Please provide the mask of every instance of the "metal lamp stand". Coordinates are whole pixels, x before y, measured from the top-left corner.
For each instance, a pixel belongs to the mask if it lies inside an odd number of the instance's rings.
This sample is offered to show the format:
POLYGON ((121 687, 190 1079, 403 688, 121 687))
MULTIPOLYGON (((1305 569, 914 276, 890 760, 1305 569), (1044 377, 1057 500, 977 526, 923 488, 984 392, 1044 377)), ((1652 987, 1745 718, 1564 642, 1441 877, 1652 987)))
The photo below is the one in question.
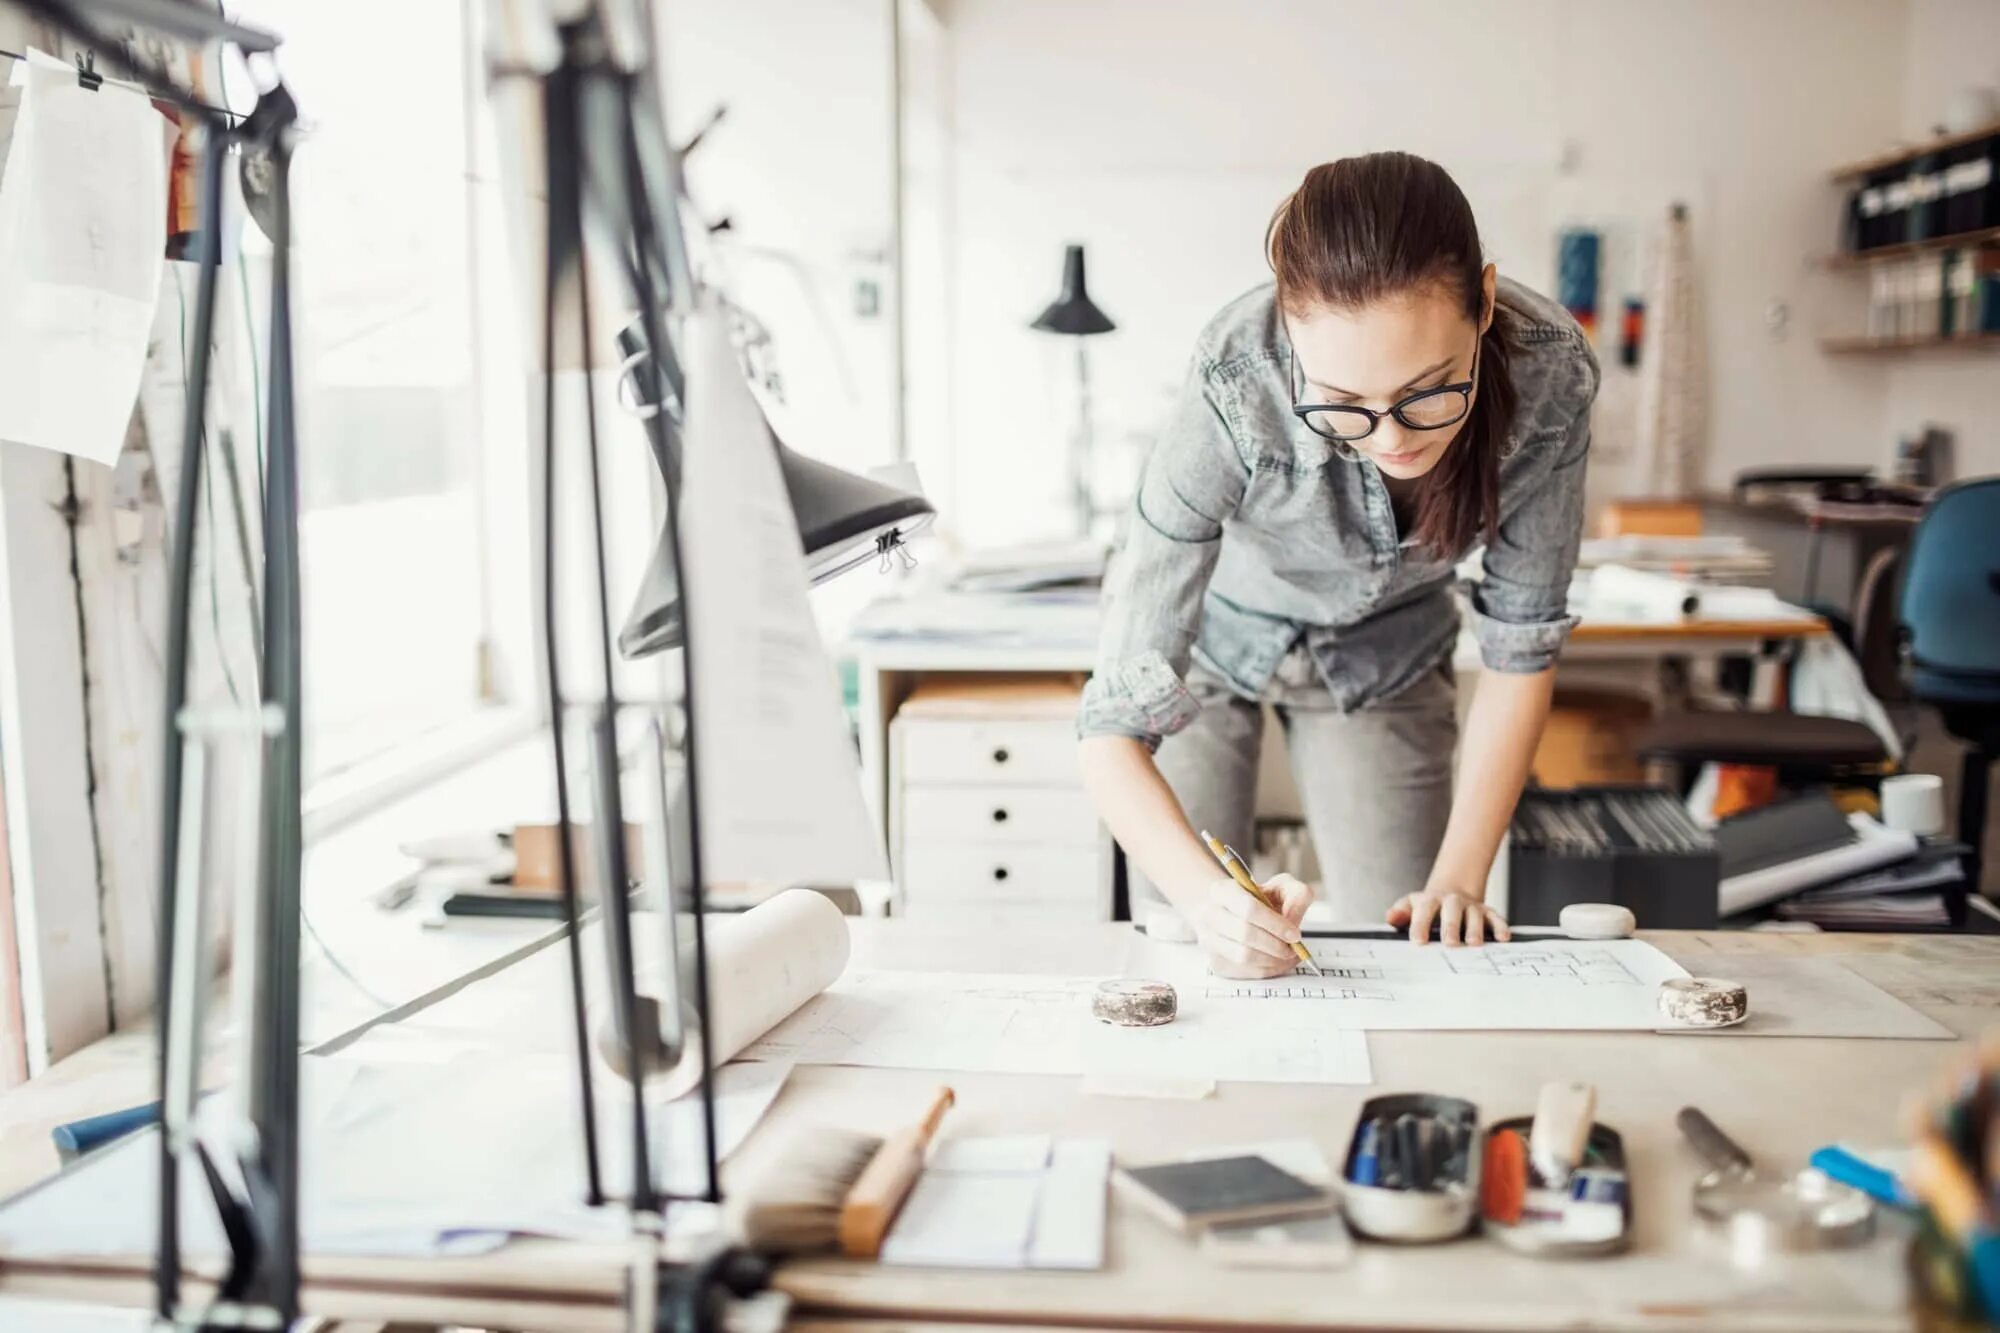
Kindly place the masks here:
MULTIPOLYGON (((583 998, 578 884, 566 719, 578 715, 589 738, 594 856, 611 985, 613 1025, 630 1079, 631 1177, 624 1192, 635 1234, 644 1239, 629 1280, 627 1326, 643 1333, 719 1329, 728 1297, 751 1295, 768 1283, 768 1264, 749 1252, 726 1247, 693 1264, 665 1258, 669 1210, 675 1202, 720 1202, 711 1053, 704 1037, 684 1037, 678 981, 671 981, 658 1011, 637 992, 624 804, 619 781, 617 723, 629 707, 617 697, 612 660, 613 627, 605 547, 600 450, 594 397, 586 385, 583 430, 590 491, 601 694, 573 699, 563 684, 557 635, 557 473, 556 339, 563 296, 571 292, 584 366, 596 365, 589 268, 584 261, 584 232, 611 238, 646 348, 633 377, 660 395, 648 425, 666 484, 665 538, 676 571, 683 567, 679 520, 679 431, 683 377, 661 317, 671 304, 692 303, 696 290, 680 234, 678 162, 657 103, 649 9, 643 2, 596 0, 550 26, 547 68, 497 68, 497 77, 533 77, 541 87, 545 136, 547 246, 542 333, 544 358, 541 617, 552 728, 564 907, 567 915, 588 1199, 606 1199, 596 1140, 595 1099, 583 998), (691 1195, 662 1190, 651 1167, 659 1157, 645 1117, 646 1076, 683 1059, 700 1059, 705 1186, 691 1195)), ((654 869, 665 889, 660 906, 670 976, 679 952, 677 907, 689 909, 693 971, 687 999, 699 1033, 713 1030, 705 930, 692 662, 683 642, 679 727, 656 714, 645 719, 661 765, 668 735, 678 734, 685 767, 684 825, 662 847, 685 850, 654 869)), ((693 632, 685 580, 680 580, 684 634, 693 632)))
POLYGON ((163 70, 128 54, 92 20, 123 22, 183 40, 232 44, 249 60, 276 50, 277 38, 192 7, 151 0, 24 0, 26 10, 130 71, 149 92, 193 113, 202 136, 196 305, 170 571, 159 875, 160 919, 155 999, 163 1130, 159 1136, 155 1308, 159 1326, 180 1330, 281 1329, 299 1318, 298 1108, 301 664, 297 441, 293 390, 288 175, 297 108, 275 76, 247 118, 201 103, 163 70), (224 163, 236 152, 260 154, 268 164, 272 188, 270 313, 259 706, 210 713, 187 708, 192 583, 222 240, 224 163), (209 955, 206 937, 206 889, 223 864, 208 838, 208 820, 227 821, 211 792, 211 776, 233 748, 245 755, 259 795, 255 822, 235 821, 244 854, 234 926, 234 959, 247 1034, 231 1107, 218 1128, 196 1125, 209 955), (229 1245, 225 1271, 213 1298, 191 1301, 183 1296, 179 1205, 182 1169, 200 1172, 229 1245))

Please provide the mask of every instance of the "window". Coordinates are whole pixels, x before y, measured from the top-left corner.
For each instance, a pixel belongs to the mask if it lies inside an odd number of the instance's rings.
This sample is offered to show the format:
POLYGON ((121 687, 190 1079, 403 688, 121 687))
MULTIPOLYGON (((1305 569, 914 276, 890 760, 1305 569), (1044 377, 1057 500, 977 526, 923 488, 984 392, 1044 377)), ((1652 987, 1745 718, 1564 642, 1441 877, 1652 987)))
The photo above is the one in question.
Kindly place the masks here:
MULTIPOLYGON (((251 0, 239 13, 284 35, 278 63, 300 106, 303 130, 293 170, 294 278, 302 490, 307 779, 314 782, 468 718, 493 701, 482 475, 485 434, 479 372, 480 329, 469 149, 468 37, 462 5, 401 0, 251 0)), ((246 249, 263 240, 246 231, 246 249)))

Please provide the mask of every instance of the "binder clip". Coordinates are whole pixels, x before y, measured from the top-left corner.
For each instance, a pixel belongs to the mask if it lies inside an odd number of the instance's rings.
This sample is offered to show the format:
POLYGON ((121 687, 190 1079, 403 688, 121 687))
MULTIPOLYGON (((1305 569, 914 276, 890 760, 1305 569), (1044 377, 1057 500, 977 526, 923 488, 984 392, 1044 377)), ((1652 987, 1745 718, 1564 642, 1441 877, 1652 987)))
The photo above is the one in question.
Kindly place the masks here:
POLYGON ((95 70, 95 52, 79 52, 74 58, 77 68, 78 86, 93 92, 99 91, 104 81, 103 76, 95 70))

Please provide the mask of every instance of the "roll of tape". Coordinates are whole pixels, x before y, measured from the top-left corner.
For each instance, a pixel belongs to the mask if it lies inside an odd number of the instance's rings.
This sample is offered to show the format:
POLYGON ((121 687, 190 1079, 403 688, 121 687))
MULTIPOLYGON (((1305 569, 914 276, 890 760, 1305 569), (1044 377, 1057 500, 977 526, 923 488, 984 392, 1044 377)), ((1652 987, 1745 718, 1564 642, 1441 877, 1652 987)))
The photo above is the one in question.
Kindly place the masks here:
POLYGON ((1742 1022, 1748 1015, 1747 991, 1743 985, 1730 981, 1707 978, 1673 978, 1663 982, 1658 993, 1658 1008, 1663 1018, 1672 1026, 1699 1028, 1727 1027, 1742 1022))
POLYGON ((1946 826, 1942 778, 1932 774, 1903 774, 1883 779, 1880 790, 1881 819, 1886 826, 1923 836, 1935 836, 1944 832, 1946 826))
POLYGON ((1172 1022, 1177 1015, 1177 994, 1171 985, 1157 980, 1111 980, 1100 983, 1092 997, 1092 1013, 1100 1021, 1118 1026, 1139 1027, 1157 1026, 1172 1022))
POLYGON ((1630 909, 1619 905, 1599 903, 1577 903, 1562 907, 1559 916, 1559 925, 1565 934, 1574 939, 1617 939, 1630 937, 1636 927, 1636 917, 1630 909))
POLYGON ((1190 943, 1195 941, 1196 935, 1192 928, 1177 910, 1163 904, 1155 904, 1147 907, 1143 922, 1146 934, 1151 938, 1174 943, 1190 943))

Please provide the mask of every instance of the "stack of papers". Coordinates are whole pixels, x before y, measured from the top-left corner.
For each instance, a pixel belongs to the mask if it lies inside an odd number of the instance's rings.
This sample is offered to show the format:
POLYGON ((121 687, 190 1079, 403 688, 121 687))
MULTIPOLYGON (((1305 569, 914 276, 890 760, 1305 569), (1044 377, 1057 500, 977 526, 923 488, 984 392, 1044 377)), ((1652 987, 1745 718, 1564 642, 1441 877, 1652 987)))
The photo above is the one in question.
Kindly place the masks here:
POLYGON ((1768 553, 1737 536, 1661 536, 1630 534, 1615 537, 1587 539, 1579 545, 1578 568, 1586 571, 1608 563, 1705 582, 1766 583, 1770 577, 1773 563, 1768 553))
POLYGON ((1949 924, 1949 911, 1944 891, 1963 883, 1962 846, 1949 842, 1925 846, 1913 859, 1802 893, 1796 898, 1776 905, 1779 918, 1853 929, 1903 929, 1949 924))
POLYGON ((928 644, 1092 653, 1099 637, 1100 599, 1096 588, 1033 593, 925 594, 877 602, 865 609, 852 625, 850 637, 858 642, 928 644))
POLYGON ((1101 541, 1074 542, 1044 543, 974 551, 962 556, 948 586, 962 593, 1011 593, 1043 591, 1061 588, 1097 588, 1102 582, 1109 551, 1101 541))

